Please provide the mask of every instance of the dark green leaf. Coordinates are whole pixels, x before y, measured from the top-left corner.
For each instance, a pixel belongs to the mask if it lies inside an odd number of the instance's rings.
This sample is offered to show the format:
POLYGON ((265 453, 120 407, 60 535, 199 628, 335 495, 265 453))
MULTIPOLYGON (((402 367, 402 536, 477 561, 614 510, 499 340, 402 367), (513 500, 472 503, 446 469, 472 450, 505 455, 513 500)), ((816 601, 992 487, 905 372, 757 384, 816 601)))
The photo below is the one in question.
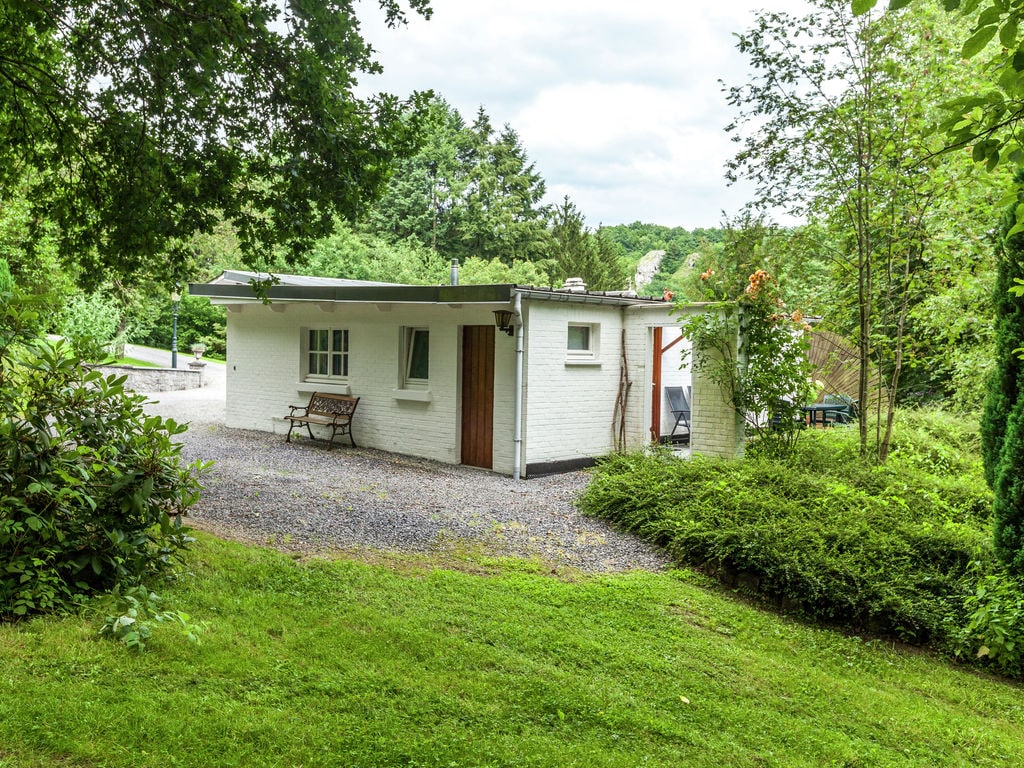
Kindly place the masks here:
POLYGON ((1000 42, 1005 48, 1014 48, 1016 44, 1018 29, 1018 23, 1016 19, 1011 17, 999 30, 1000 42))
POLYGON ((992 39, 995 35, 998 29, 996 25, 989 25, 979 30, 963 44, 962 55, 965 58, 971 58, 982 50, 992 39))

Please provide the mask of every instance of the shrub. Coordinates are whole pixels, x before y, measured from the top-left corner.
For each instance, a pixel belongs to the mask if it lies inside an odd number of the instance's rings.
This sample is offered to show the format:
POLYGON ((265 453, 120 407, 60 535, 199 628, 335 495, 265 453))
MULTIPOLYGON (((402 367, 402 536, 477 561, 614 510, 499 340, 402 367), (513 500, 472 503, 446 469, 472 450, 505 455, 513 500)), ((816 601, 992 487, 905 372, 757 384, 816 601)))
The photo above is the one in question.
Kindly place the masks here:
POLYGON ((78 344, 87 341, 99 346, 117 346, 118 325, 120 320, 120 310, 114 300, 100 292, 89 294, 80 294, 72 297, 65 307, 60 318, 59 333, 78 344))
POLYGON ((953 637, 954 652, 959 656, 989 663, 992 667, 1003 674, 1018 677, 1024 676, 1024 589, 1020 582, 1006 574, 994 573, 983 576, 976 588, 963 602, 968 619, 965 624, 952 627, 950 633, 953 637))
MULTIPOLYGON (((124 377, 106 377, 83 368, 66 343, 8 336, 0 351, 0 618, 68 608, 88 595, 121 585, 132 585, 162 572, 190 540, 180 518, 198 496, 200 465, 184 466, 172 437, 186 427, 142 412, 143 398, 124 391, 124 377)), ((17 316, 8 301, 6 318, 17 316)))
POLYGON ((745 460, 731 461, 696 458, 682 462, 664 454, 616 456, 601 462, 580 502, 584 512, 611 520, 665 547, 680 563, 707 571, 728 584, 806 617, 855 629, 946 647, 950 626, 963 626, 968 609, 964 601, 974 588, 980 562, 988 573, 995 571, 988 522, 991 496, 981 477, 980 462, 954 455, 947 440, 931 441, 925 454, 914 448, 920 426, 906 430, 891 465, 878 467, 857 458, 857 435, 851 430, 810 431, 787 462, 771 461, 751 452, 745 460), (935 475, 921 468, 936 461, 935 475))

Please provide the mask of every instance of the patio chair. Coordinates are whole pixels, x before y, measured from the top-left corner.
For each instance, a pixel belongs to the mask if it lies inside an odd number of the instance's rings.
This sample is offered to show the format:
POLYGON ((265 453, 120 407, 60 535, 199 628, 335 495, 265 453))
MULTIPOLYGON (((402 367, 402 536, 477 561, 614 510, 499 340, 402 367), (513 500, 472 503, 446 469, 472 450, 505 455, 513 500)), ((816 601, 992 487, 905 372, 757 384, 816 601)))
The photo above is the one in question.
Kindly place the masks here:
POLYGON ((825 394, 822 399, 822 403, 826 405, 835 405, 835 409, 830 409, 825 412, 825 419, 827 423, 834 424, 850 424, 858 417, 857 402, 856 400, 845 395, 837 394, 825 394))
POLYGON ((686 426, 686 435, 679 438, 689 441, 691 429, 690 424, 691 411, 690 398, 692 390, 691 387, 665 387, 665 392, 669 402, 671 413, 675 418, 675 422, 669 437, 669 442, 673 441, 680 424, 686 426))

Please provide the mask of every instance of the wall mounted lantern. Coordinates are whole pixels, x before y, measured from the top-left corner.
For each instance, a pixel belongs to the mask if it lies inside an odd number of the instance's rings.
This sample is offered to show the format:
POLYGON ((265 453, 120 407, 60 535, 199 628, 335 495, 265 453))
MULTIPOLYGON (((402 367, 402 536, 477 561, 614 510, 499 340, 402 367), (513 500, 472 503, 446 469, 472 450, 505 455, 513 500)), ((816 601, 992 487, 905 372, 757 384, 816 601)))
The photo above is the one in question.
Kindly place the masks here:
POLYGON ((513 313, 509 310, 495 310, 494 313, 496 326, 499 330, 503 331, 510 336, 512 336, 514 332, 514 327, 512 321, 513 313))

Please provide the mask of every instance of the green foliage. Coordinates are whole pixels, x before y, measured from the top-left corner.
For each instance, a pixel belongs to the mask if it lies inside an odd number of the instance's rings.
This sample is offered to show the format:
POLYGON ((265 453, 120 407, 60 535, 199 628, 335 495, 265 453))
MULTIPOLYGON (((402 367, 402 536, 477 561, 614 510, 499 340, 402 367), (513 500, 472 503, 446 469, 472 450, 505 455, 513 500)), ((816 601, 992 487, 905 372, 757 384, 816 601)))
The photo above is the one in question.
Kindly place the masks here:
MULTIPOLYGON (((226 353, 226 309, 222 306, 213 305, 208 298, 192 296, 186 293, 182 295, 178 310, 178 350, 188 350, 195 343, 205 344, 209 353, 215 357, 223 357, 226 353)), ((134 315, 144 315, 146 319, 145 326, 140 328, 137 324, 130 336, 132 342, 170 350, 173 330, 173 303, 167 294, 149 298, 134 315)))
POLYGON ((510 284, 540 286, 549 284, 549 278, 538 263, 527 261, 517 261, 507 264, 499 260, 486 261, 475 257, 470 257, 460 265, 459 279, 461 284, 510 284))
POLYGON ((983 577, 972 594, 964 601, 968 620, 964 626, 953 628, 952 633, 957 643, 955 650, 956 655, 989 663, 996 670, 1005 675, 1019 678, 1024 676, 1024 588, 1018 580, 1001 574, 990 574, 983 577))
POLYGON ((610 520, 666 547, 680 563, 700 567, 728 584, 808 618, 863 631, 891 635, 912 643, 929 643, 948 652, 963 653, 961 628, 967 626, 978 574, 998 576, 1002 572, 992 553, 989 536, 990 495, 981 478, 979 462, 969 453, 976 437, 963 448, 956 441, 965 432, 950 415, 901 413, 890 461, 880 467, 858 457, 857 436, 848 430, 810 430, 786 461, 770 460, 754 445, 742 461, 677 460, 666 454, 617 456, 604 460, 580 502, 585 512, 610 520))
MULTIPOLYGON (((1020 100, 1024 88, 1024 2, 1018 0, 943 0, 942 5, 948 11, 957 11, 973 19, 973 28, 964 33, 960 56, 969 60, 987 50, 991 53, 984 64, 988 85, 961 90, 957 97, 946 104, 946 113, 940 127, 946 134, 951 147, 972 146, 972 158, 991 170, 1001 163, 1020 164, 1024 158, 1024 150, 1017 129, 1024 115, 1020 100)), ((877 0, 851 0, 854 14, 865 14, 877 5, 877 0)), ((910 0, 893 0, 889 5, 889 10, 898 10, 910 4, 910 0)), ((1024 231, 1024 221, 1017 221, 1012 233, 1024 231)))
POLYGON ((211 762, 258 768, 340 765, 351 766, 589 768, 715 768, 741 766, 916 768, 1004 768, 1024 762, 1024 722, 1020 686, 950 664, 933 655, 806 625, 736 600, 692 571, 552 575, 542 562, 436 552, 429 555, 366 553, 366 558, 305 558, 199 535, 185 574, 161 594, 188 613, 215 616, 199 647, 183 647, 170 627, 156 626, 146 653, 126 656, 121 645, 95 641, 95 621, 89 613, 0 625, 0 667, 9 695, 0 696, 0 738, 4 762, 14 766, 72 765, 111 768, 209 768, 211 762))
POLYGON ((625 290, 628 280, 628 275, 611 242, 600 229, 595 233, 586 227, 584 217, 566 195, 561 205, 556 206, 551 219, 552 255, 548 270, 551 285, 561 286, 567 278, 581 277, 589 290, 602 291, 625 290))
POLYGON ((116 337, 122 312, 114 299, 105 293, 98 291, 90 294, 79 293, 72 297, 61 314, 59 326, 59 333, 76 344, 87 340, 101 346, 115 345, 117 341, 116 337))
POLYGON ((786 314, 775 280, 766 271, 758 270, 748 277, 746 286, 736 303, 722 303, 716 310, 691 317, 682 324, 683 335, 692 340, 694 355, 694 370, 703 373, 727 395, 735 411, 758 436, 763 452, 780 458, 790 452, 803 426, 803 406, 815 399, 817 392, 811 378, 802 318, 799 313, 786 314))
POLYGON ((1009 414, 997 465, 995 469, 995 482, 993 488, 995 498, 993 511, 994 519, 994 539, 996 552, 1011 571, 1019 576, 1024 575, 1024 397, 1018 397, 1009 414))
POLYGON ((497 259, 507 263, 539 260, 547 254, 546 207, 541 202, 545 192, 545 182, 529 159, 516 131, 508 125, 496 133, 482 106, 470 126, 456 110, 439 98, 431 102, 426 115, 419 123, 424 135, 418 153, 398 164, 383 196, 364 216, 368 230, 391 242, 408 242, 438 254, 442 260, 480 258, 488 261, 497 259))
MULTIPOLYGON (((995 243, 997 278, 992 297, 995 311, 995 371, 990 379, 983 412, 981 429, 986 478, 990 485, 995 486, 1010 414, 1021 397, 1024 386, 1024 363, 1017 353, 1017 348, 1024 345, 1024 303, 1010 292, 1016 281, 1024 277, 1024 234, 1008 235, 1014 224, 1014 212, 1007 211, 1002 218, 1000 235, 995 243)), ((1024 195, 1019 189, 1018 195, 1024 195)))
MULTIPOLYGON (((35 217, 56 224, 63 258, 82 267, 77 277, 91 288, 113 274, 129 277, 157 273, 166 284, 186 277, 194 257, 188 245, 194 232, 210 232, 221 218, 234 222, 243 254, 254 261, 275 246, 286 246, 293 255, 331 228, 334 214, 353 219, 387 182, 391 160, 414 149, 416 125, 405 117, 424 101, 419 95, 404 103, 386 94, 363 99, 355 96, 356 76, 381 70, 360 31, 352 0, 289 3, 287 8, 262 0, 192 4, 115 0, 83 4, 75 0, 6 3, 0 24, 0 197, 15 187, 24 193, 35 217), (22 177, 26 167, 33 175, 26 184, 22 177)), ((428 0, 379 0, 390 25, 406 21, 405 8, 429 18, 428 0)))
MULTIPOLYGON (((1019 297, 1013 295, 1012 289, 1024 275, 1024 235, 1014 234, 1016 210, 1010 210, 1004 215, 1000 234, 997 240, 997 279, 994 298, 996 318, 995 329, 996 370, 990 380, 981 425, 983 456, 986 479, 995 492, 995 546, 998 554, 1011 570, 1019 575, 1024 573, 1024 451, 1024 366, 1018 350, 1024 345, 1024 308, 1019 297)), ((1017 198, 1022 195, 1019 176, 1017 198)))
POLYGON ((105 618, 98 633, 123 643, 129 650, 143 652, 152 634, 154 625, 166 623, 176 626, 189 643, 199 643, 199 634, 205 629, 205 625, 190 623, 190 616, 184 612, 165 610, 161 607, 162 600, 158 595, 142 585, 122 589, 117 585, 106 599, 110 613, 105 618))
POLYGON ((163 572, 189 540, 180 518, 198 496, 197 466, 182 466, 179 445, 171 440, 186 427, 142 413, 143 398, 124 391, 124 378, 107 377, 83 367, 65 342, 49 342, 20 331, 19 318, 28 313, 14 300, 5 301, 4 345, 0 350, 0 595, 0 618, 67 609, 88 595, 151 578, 163 572))
MULTIPOLYGON (((994 187, 962 153, 941 153, 941 144, 929 133, 952 84, 976 85, 979 73, 951 52, 949 42, 958 29, 932 6, 921 5, 903 14, 852 16, 848 0, 815 0, 804 18, 769 12, 759 14, 751 31, 739 36, 738 49, 749 57, 752 72, 746 84, 729 88, 729 101, 740 113, 733 127, 742 147, 729 165, 729 178, 748 177, 758 186, 754 210, 783 209, 809 220, 821 237, 817 249, 834 263, 836 281, 827 308, 831 326, 858 345, 860 376, 856 396, 861 403, 882 402, 881 420, 872 449, 880 462, 886 460, 896 404, 906 382, 918 400, 932 396, 929 370, 941 370, 944 384, 952 374, 945 360, 946 349, 917 308, 924 298, 944 290, 959 279, 938 266, 965 229, 976 231, 978 202, 994 187), (873 369, 881 374, 877 391, 868 391, 873 369)), ((862 451, 868 453, 870 409, 865 409, 859 423, 862 451)))

